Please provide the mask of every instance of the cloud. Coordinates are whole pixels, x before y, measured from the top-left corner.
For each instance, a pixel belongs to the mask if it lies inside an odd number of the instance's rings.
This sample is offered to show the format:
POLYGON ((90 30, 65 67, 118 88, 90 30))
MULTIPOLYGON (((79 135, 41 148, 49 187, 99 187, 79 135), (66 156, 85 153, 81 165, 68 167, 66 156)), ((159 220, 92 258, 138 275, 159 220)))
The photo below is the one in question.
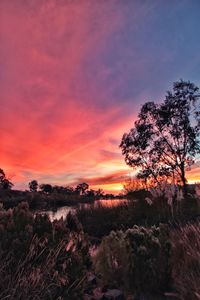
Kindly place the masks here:
POLYGON ((180 15, 187 10, 186 4, 175 4, 171 9, 171 4, 160 5, 156 2, 142 4, 136 1, 111 1, 29 0, 9 1, 1 0, 0 5, 1 26, 0 31, 0 64, 2 72, 0 76, 1 104, 0 116, 1 120, 0 134, 1 138, 1 167, 11 174, 15 174, 14 181, 17 187, 24 187, 28 181, 34 178, 57 183, 74 182, 79 178, 101 178, 129 170, 125 165, 118 146, 123 133, 131 127, 142 102, 159 97, 178 74, 188 74, 196 80, 200 79, 198 72, 193 72, 198 58, 193 49, 199 50, 198 42, 190 34, 187 24, 194 29, 199 19, 197 10, 194 18, 188 16, 186 25, 184 17, 176 21, 176 12, 180 15), (183 47, 188 38, 194 47, 183 47), (185 49, 183 55, 179 55, 180 49, 185 49), (181 25, 186 30, 183 34, 181 25), (187 57, 194 57, 193 62, 187 57), (165 14, 166 9, 170 14, 165 14))
POLYGON ((127 176, 127 171, 118 171, 120 172, 115 172, 108 175, 99 177, 85 178, 79 178, 77 182, 77 183, 82 182, 87 182, 89 185, 96 186, 107 184, 119 183, 123 183, 125 180, 127 176))

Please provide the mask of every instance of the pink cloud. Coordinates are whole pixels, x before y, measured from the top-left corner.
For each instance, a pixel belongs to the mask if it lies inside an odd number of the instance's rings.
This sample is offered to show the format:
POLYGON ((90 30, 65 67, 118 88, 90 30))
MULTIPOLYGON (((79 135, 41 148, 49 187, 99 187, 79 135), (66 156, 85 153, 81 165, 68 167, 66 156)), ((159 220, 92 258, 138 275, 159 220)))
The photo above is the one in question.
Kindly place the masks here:
MULTIPOLYGON (((102 159, 97 150, 109 146, 108 139, 112 134, 108 133, 125 123, 121 116, 125 108, 123 105, 117 108, 108 105, 105 111, 99 104, 103 99, 112 97, 112 89, 96 92, 96 88, 91 86, 85 70, 85 65, 91 57, 101 57, 111 35, 123 25, 123 14, 119 11, 114 10, 113 1, 102 7, 98 2, 84 1, 81 5, 77 2, 37 1, 18 1, 11 4, 5 0, 1 4, 1 13, 2 19, 1 36, 3 40, 0 51, 4 58, 3 62, 4 76, 0 84, 2 92, 3 109, 1 117, 2 122, 1 133, 2 148, 1 146, 2 167, 15 174, 14 181, 21 185, 32 176, 41 178, 46 177, 50 179, 60 173, 77 173, 78 178, 84 174, 86 168, 95 173, 95 168, 102 159)), ((97 78, 109 76, 108 71, 103 64, 97 78)))

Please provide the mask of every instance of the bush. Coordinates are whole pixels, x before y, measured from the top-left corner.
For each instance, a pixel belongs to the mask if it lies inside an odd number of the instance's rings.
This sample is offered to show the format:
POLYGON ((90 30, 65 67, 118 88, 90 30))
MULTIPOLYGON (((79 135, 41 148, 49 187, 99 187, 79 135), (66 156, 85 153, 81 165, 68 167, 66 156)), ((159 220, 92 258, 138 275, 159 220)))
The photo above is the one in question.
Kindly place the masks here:
POLYGON ((188 224, 185 226, 173 231, 171 236, 172 244, 172 256, 171 260, 172 270, 172 274, 174 285, 179 295, 179 299, 186 300, 184 299, 200 300, 200 222, 197 222, 193 224, 188 224))
POLYGON ((47 215, 38 215, 34 218, 26 203, 22 203, 13 209, 5 210, 1 208, 0 213, 0 299, 32 300, 37 299, 81 299, 80 295, 86 274, 86 270, 90 262, 88 254, 88 245, 81 228, 80 224, 77 222, 76 217, 69 214, 66 220, 61 219, 51 223, 47 215))
POLYGON ((101 276, 103 284, 115 287, 119 287, 128 292, 132 292, 138 295, 142 293, 157 293, 165 291, 169 284, 170 275, 169 258, 170 254, 169 231, 167 225, 160 225, 160 227, 156 227, 154 226, 148 229, 143 227, 139 227, 135 225, 133 228, 123 232, 124 231, 111 232, 110 235, 104 238, 99 248, 95 261, 96 272, 101 276))

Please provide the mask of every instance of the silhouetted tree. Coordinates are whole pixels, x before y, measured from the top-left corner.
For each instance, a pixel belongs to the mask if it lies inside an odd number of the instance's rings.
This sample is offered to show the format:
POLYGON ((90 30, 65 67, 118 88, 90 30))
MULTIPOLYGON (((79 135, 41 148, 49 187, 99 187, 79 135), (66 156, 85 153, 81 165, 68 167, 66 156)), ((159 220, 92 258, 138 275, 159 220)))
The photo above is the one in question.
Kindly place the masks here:
POLYGON ((81 183, 77 185, 76 190, 80 195, 84 195, 86 191, 87 189, 88 191, 89 185, 86 183, 81 183))
POLYGON ((95 197, 97 198, 101 198, 104 194, 104 193, 103 189, 97 189, 99 190, 95 191, 95 197))
POLYGON ((4 189, 7 190, 12 188, 13 184, 6 176, 3 170, 3 169, 0 168, 0 189, 4 189))
POLYGON ((74 188, 69 186, 67 186, 65 187, 66 193, 66 194, 70 194, 69 195, 74 193, 74 188))
POLYGON ((41 184, 40 187, 41 191, 48 194, 52 193, 53 189, 51 184, 41 184))
POLYGON ((33 181, 29 182, 29 188, 31 192, 37 192, 38 188, 38 186, 39 186, 37 181, 35 180, 31 180, 33 181))
POLYGON ((159 104, 152 102, 145 103, 142 107, 137 120, 135 121, 134 126, 129 133, 124 133, 120 146, 126 162, 129 166, 140 169, 137 177, 145 180, 149 180, 158 183, 164 177, 166 178, 171 177, 178 178, 183 185, 185 190, 187 182, 185 172, 194 162, 194 158, 200 151, 199 137, 200 131, 200 109, 198 89, 193 83, 181 80, 174 83, 172 92, 168 92, 163 102, 159 104))
POLYGON ((87 190, 86 195, 87 197, 94 198, 95 196, 95 190, 91 189, 89 190, 87 190))
POLYGON ((52 187, 52 192, 54 192, 60 194, 65 194, 66 190, 65 187, 56 185, 52 187))
POLYGON ((66 187, 62 186, 60 186, 56 185, 52 187, 52 192, 54 192, 58 194, 60 194, 71 195, 73 192, 73 187, 67 186, 66 187))

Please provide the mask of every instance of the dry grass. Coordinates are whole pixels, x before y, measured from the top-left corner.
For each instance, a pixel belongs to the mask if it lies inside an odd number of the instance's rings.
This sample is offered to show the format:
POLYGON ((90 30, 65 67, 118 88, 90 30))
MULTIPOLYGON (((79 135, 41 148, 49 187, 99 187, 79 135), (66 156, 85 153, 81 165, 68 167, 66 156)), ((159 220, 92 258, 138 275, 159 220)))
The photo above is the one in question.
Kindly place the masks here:
POLYGON ((16 207, 7 211, 3 209, 0 210, 0 300, 36 300, 41 299, 45 300, 80 299, 80 295, 82 291, 85 278, 88 261, 88 245, 81 228, 80 224, 78 224, 74 216, 69 214, 66 220, 61 219, 52 223, 50 221, 46 215, 42 216, 37 214, 34 219, 25 202, 16 207))
POLYGON ((173 232, 171 237, 172 241, 172 259, 171 263, 172 267, 172 274, 174 286, 177 291, 179 299, 184 300, 200 300, 200 222, 196 222, 195 224, 188 224, 173 232))
POLYGON ((38 251, 39 245, 41 241, 35 238, 31 244, 28 252, 24 260, 20 260, 15 268, 13 268, 13 254, 9 253, 2 258, 0 254, 0 299, 19 300, 30 300, 47 299, 51 300, 60 299, 72 299, 85 279, 85 274, 81 277, 77 275, 77 279, 70 283, 70 279, 68 276, 68 263, 66 260, 66 241, 61 241, 59 244, 52 248, 50 252, 45 247, 38 251), (44 252, 48 252, 48 255, 44 258, 43 256, 44 252), (38 263, 41 257, 43 257, 42 262, 38 263))

